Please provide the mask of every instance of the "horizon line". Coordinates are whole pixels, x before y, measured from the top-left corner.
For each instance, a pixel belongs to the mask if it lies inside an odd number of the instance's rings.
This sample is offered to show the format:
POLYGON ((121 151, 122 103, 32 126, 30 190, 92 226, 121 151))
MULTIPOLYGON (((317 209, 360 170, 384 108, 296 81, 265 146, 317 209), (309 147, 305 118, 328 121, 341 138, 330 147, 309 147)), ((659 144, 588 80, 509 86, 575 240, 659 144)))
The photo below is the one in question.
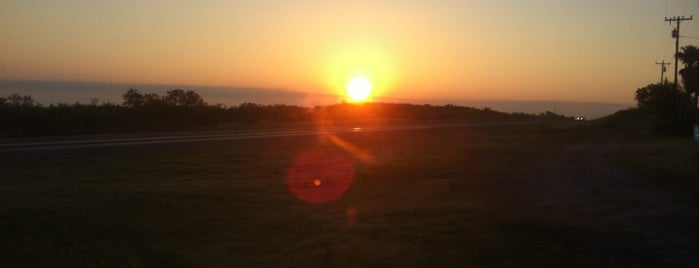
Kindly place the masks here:
MULTIPOLYGON (((125 82, 86 81, 72 80, 54 80, 32 79, 0 79, 0 82, 61 83, 95 84, 110 85, 139 86, 156 86, 160 87, 167 86, 175 87, 172 89, 177 89, 181 87, 196 87, 219 88, 271 91, 283 91, 283 92, 318 96, 335 97, 342 99, 343 95, 324 93, 319 93, 282 88, 251 86, 215 85, 191 84, 164 83, 160 84, 156 83, 140 82, 129 83, 125 82)), ((581 101, 554 99, 479 99, 457 98, 418 98, 416 99, 386 96, 376 97, 372 99, 386 100, 390 100, 402 102, 407 102, 415 104, 430 104, 418 102, 438 102, 446 104, 450 101, 459 102, 492 102, 515 103, 526 103, 545 102, 568 103, 591 104, 625 105, 634 104, 634 102, 587 101, 581 101)))

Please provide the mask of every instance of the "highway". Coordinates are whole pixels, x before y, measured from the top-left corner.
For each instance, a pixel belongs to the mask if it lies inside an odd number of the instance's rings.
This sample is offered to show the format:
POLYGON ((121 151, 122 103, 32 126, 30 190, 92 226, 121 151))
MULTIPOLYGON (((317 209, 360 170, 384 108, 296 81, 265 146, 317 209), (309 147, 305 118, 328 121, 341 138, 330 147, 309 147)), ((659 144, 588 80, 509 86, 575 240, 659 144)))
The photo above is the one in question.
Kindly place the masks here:
POLYGON ((395 125, 351 126, 324 128, 282 129, 248 130, 218 132, 194 135, 194 134, 181 135, 173 134, 164 134, 153 136, 137 136, 139 135, 117 137, 83 136, 57 137, 44 137, 33 139, 29 138, 19 139, 0 139, 0 153, 31 151, 64 150, 72 149, 106 147, 187 143, 233 140, 256 139, 282 137, 316 135, 365 132, 392 131, 417 130, 445 128, 470 128, 507 126, 529 124, 534 124, 539 122, 493 122, 489 123, 443 123, 421 124, 395 125))

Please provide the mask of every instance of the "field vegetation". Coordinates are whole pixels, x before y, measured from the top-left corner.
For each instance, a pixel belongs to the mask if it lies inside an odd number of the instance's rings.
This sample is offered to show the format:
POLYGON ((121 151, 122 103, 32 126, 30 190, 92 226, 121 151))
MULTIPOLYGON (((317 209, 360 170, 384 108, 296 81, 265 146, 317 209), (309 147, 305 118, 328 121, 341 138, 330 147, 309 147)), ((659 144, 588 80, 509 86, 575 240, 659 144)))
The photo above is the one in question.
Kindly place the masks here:
POLYGON ((53 104, 45 106, 35 102, 32 97, 15 94, 0 98, 0 138, 35 136, 75 135, 148 132, 159 131, 202 131, 233 130, 247 128, 258 128, 262 125, 306 125, 319 121, 341 125, 372 122, 418 122, 454 120, 473 122, 529 121, 539 121, 572 120, 572 118, 549 112, 545 112, 537 115, 521 113, 502 113, 487 108, 481 109, 450 105, 439 106, 398 103, 376 103, 354 104, 344 103, 312 107, 279 104, 275 105, 264 105, 252 103, 244 103, 235 106, 215 105, 207 104, 195 91, 178 89, 171 90, 164 96, 151 93, 142 94, 136 89, 130 89, 123 94, 122 104, 102 103, 95 99, 89 104, 76 103, 72 104, 53 104))
POLYGON ((314 267, 443 267, 448 266, 545 267, 689 267, 699 262, 698 197, 699 146, 686 139, 639 135, 592 123, 574 123, 347 133, 339 135, 285 137, 184 144, 26 152, 0 155, 3 176, 0 180, 0 266, 57 267, 189 266, 245 267, 309 266, 314 267), (286 179, 296 157, 311 148, 350 160, 354 177, 347 191, 337 199, 315 204, 301 200, 288 189, 286 179), (357 150, 346 150, 335 145, 339 139, 357 150))

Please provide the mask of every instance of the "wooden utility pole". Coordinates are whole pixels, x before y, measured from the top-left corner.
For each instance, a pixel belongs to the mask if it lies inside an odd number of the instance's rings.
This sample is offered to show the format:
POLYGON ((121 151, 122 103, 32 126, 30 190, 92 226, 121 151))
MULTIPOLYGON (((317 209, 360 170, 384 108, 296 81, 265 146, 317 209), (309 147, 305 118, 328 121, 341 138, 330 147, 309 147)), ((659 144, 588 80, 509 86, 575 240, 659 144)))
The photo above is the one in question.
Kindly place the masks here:
POLYGON ((659 63, 658 62, 654 63, 657 65, 661 65, 661 75, 660 84, 663 85, 665 84, 664 74, 666 71, 666 65, 668 65, 671 63, 663 61, 659 63))
POLYGON ((671 23, 674 22, 676 23, 676 28, 673 32, 672 35, 676 40, 675 55, 674 78, 674 84, 676 94, 678 91, 677 74, 678 76, 678 58, 679 46, 680 30, 680 26, 681 22, 687 20, 691 20, 693 19, 693 15, 688 18, 684 17, 685 16, 677 17, 679 16, 673 17, 666 17, 665 20, 671 23))
POLYGON ((688 20, 692 20, 693 15, 688 18, 681 16, 682 17, 677 16, 669 18, 667 16, 664 20, 670 22, 670 23, 675 22, 676 24, 676 29, 672 32, 672 36, 676 39, 675 50, 674 80, 674 106, 676 107, 677 117, 677 122, 678 130, 681 126, 682 118, 682 110, 679 106, 679 90, 677 78, 678 74, 679 43, 680 33, 680 25, 682 21, 688 20))

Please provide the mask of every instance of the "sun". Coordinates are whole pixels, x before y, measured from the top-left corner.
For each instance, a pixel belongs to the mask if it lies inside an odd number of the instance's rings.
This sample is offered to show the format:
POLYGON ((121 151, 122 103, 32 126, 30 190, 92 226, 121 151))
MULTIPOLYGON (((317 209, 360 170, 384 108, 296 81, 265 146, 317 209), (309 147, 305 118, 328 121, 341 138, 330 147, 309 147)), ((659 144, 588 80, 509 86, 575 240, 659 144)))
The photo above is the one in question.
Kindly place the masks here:
POLYGON ((358 76, 353 78, 348 82, 347 87, 347 92, 350 99, 355 102, 361 102, 367 100, 371 93, 372 85, 369 79, 363 76, 358 76))

